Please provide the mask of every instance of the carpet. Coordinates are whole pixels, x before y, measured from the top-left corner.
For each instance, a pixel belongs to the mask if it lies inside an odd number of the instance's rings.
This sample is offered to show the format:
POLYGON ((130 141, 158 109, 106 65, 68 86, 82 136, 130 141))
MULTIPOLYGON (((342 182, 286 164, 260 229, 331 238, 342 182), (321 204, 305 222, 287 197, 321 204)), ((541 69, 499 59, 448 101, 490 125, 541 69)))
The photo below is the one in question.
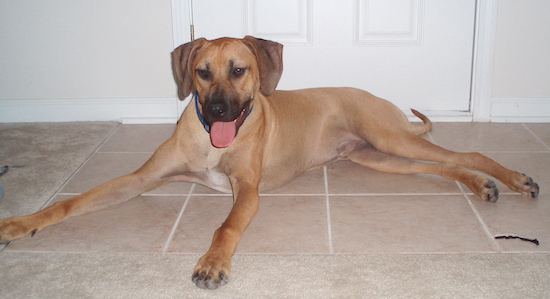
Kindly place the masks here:
POLYGON ((45 204, 66 181, 70 176, 100 145, 113 130, 117 127, 118 123, 110 122, 78 122, 69 125, 62 123, 0 124, 0 165, 26 165, 21 168, 13 168, 0 178, 0 183, 3 187, 3 196, 0 202, 0 218, 23 215, 36 212, 45 204))
POLYGON ((197 289, 190 279, 191 271, 200 256, 196 255, 113 254, 25 253, 3 252, 0 257, 0 297, 7 298, 329 298, 548 298, 547 288, 550 283, 550 258, 544 254, 480 254, 410 255, 379 254, 373 255, 236 255, 233 259, 233 271, 228 284, 216 291, 197 289))

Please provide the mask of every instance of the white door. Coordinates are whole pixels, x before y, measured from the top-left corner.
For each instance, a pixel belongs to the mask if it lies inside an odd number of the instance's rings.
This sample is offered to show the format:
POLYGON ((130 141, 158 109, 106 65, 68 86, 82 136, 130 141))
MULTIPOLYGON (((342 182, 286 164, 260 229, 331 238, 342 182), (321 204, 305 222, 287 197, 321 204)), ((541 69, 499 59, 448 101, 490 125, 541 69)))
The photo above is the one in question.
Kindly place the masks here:
POLYGON ((470 111, 470 97, 475 11, 475 0, 236 0, 193 0, 192 5, 196 37, 215 38, 224 36, 241 37, 247 34, 284 43, 284 72, 278 89, 296 89, 312 87, 349 86, 360 88, 392 101, 402 109, 414 108, 430 114, 447 115, 470 111))

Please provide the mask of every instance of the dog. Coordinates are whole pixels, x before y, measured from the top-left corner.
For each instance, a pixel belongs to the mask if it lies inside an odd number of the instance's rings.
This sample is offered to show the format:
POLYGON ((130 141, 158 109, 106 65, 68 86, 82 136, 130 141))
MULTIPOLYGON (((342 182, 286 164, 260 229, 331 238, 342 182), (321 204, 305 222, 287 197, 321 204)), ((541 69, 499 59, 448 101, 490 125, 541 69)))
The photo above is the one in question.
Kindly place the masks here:
POLYGON ((404 113, 394 105, 365 91, 352 88, 320 88, 291 91, 275 91, 282 73, 282 44, 248 36, 242 39, 224 38, 212 40, 198 39, 180 46, 172 53, 174 72, 181 99, 193 94, 193 102, 186 108, 179 121, 174 135, 160 146, 146 163, 135 172, 108 182, 80 195, 54 204, 34 214, 0 220, 0 242, 4 243, 37 232, 66 218, 84 214, 126 201, 161 185, 178 181, 186 181, 201 184, 222 192, 232 192, 234 204, 225 222, 215 231, 211 247, 199 260, 192 274, 192 281, 200 288, 214 289, 228 282, 231 260, 243 233, 252 220, 259 207, 259 192, 281 186, 307 170, 345 159, 373 169, 389 173, 410 174, 426 173, 435 174, 463 183, 482 199, 495 202, 499 194, 494 182, 469 170, 476 170, 492 176, 517 192, 536 198, 540 188, 530 177, 505 168, 479 153, 459 153, 446 150, 418 136, 431 130, 432 124, 427 117, 413 109, 414 114, 423 121, 418 124, 410 123, 404 113))

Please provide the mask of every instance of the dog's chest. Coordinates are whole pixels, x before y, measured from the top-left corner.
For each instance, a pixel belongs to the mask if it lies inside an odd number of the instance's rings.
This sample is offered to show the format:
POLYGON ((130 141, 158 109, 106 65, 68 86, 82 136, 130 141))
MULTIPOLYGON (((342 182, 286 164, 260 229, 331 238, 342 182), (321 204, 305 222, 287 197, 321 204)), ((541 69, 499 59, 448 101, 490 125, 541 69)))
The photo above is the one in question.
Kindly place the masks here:
POLYGON ((228 178, 226 174, 218 172, 212 169, 203 172, 198 175, 203 182, 203 186, 204 185, 217 191, 225 193, 232 193, 231 185, 228 178))
POLYGON ((204 185, 215 190, 226 193, 231 193, 231 186, 228 178, 226 174, 219 171, 217 167, 220 163, 220 159, 225 151, 225 149, 218 149, 218 150, 207 152, 209 153, 205 156, 204 163, 201 170, 196 172, 195 174, 204 185))

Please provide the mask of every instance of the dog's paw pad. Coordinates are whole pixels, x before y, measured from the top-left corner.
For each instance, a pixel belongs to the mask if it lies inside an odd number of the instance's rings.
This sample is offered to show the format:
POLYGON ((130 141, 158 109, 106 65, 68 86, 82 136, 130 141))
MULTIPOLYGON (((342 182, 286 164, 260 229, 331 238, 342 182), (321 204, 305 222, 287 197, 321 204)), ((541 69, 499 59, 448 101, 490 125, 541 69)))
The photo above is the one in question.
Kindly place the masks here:
POLYGON ((222 272, 220 272, 216 275, 211 274, 200 271, 195 271, 192 277, 192 280, 196 286, 202 289, 216 289, 221 286, 225 285, 228 281, 227 276, 222 272), (213 277, 218 277, 214 280, 213 277))
POLYGON ((520 181, 521 182, 519 187, 517 191, 522 192, 520 193, 528 195, 533 198, 537 198, 540 192, 540 189, 538 184, 530 177, 524 174, 521 174, 522 177, 520 181))
POLYGON ((215 255, 210 256, 205 254, 199 261, 192 276, 192 280, 197 287, 204 289, 215 289, 228 283, 229 279, 228 275, 230 267, 230 262, 218 257, 215 255))
POLYGON ((540 190, 539 185, 536 183, 535 182, 532 186, 531 190, 530 191, 530 196, 533 198, 537 198, 539 194, 540 190))
POLYGON ((498 200, 499 196, 499 192, 494 181, 489 180, 484 186, 484 190, 482 192, 482 198, 490 202, 495 202, 498 200))

